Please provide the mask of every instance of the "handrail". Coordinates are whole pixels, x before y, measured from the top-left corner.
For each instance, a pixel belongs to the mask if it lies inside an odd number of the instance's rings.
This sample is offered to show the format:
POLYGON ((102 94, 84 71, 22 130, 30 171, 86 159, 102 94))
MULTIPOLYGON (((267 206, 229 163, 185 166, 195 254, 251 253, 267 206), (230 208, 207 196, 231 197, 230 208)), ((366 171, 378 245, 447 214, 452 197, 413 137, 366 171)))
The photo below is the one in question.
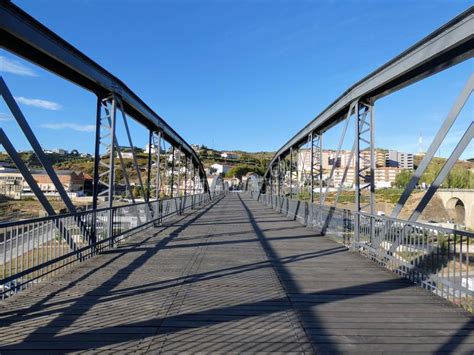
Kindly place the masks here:
MULTIPOLYGON (((168 197, 158 200, 154 199, 147 202, 146 201, 142 202, 128 204, 122 205, 118 205, 111 207, 106 207, 98 208, 94 210, 90 210, 78 211, 74 213, 65 213, 51 216, 47 216, 28 219, 13 221, 0 222, 0 228, 4 228, 21 225, 22 224, 42 222, 57 219, 57 217, 61 217, 65 218, 70 217, 75 217, 87 214, 94 212, 100 212, 114 210, 121 208, 148 205, 149 203, 153 203, 157 201, 165 201, 174 199, 177 197, 168 197)), ((180 196, 183 197, 189 197, 201 195, 202 194, 190 194, 192 195, 180 196)))
POLYGON ((470 259, 474 245, 474 233, 397 219, 385 216, 379 216, 326 205, 291 199, 283 196, 263 194, 251 196, 251 197, 293 219, 340 243, 396 273, 446 299, 471 311, 474 311, 474 287, 470 263, 470 259), (356 219, 361 222, 356 223, 356 219))
POLYGON ((207 192, 153 201, 149 204, 145 203, 118 206, 55 216, 7 223, 0 225, 3 239, 0 243, 0 273, 0 299, 21 291, 30 285, 50 276, 64 268, 85 260, 104 250, 112 248, 114 244, 151 225, 160 225, 165 220, 175 215, 180 217, 187 209, 192 209, 219 198, 226 192, 222 191, 211 196, 207 192), (79 214, 84 218, 84 228, 96 231, 96 238, 92 239, 85 238, 74 221, 79 214), (65 240, 57 237, 62 233, 55 227, 59 222, 69 233, 65 240), (147 214, 148 206, 154 210, 153 217, 147 214), (74 248, 70 248, 68 243, 71 239, 75 241, 74 248))
POLYGON ((431 224, 419 222, 409 221, 384 215, 383 216, 379 215, 372 215, 369 213, 362 211, 358 212, 347 209, 340 208, 336 208, 337 210, 344 211, 348 211, 353 214, 358 214, 362 216, 377 218, 384 220, 391 221, 396 223, 400 223, 405 225, 409 225, 417 227, 426 228, 432 229, 437 231, 449 234, 455 234, 468 237, 470 238, 474 238, 474 232, 471 232, 464 230, 447 228, 447 227, 433 225, 431 224))

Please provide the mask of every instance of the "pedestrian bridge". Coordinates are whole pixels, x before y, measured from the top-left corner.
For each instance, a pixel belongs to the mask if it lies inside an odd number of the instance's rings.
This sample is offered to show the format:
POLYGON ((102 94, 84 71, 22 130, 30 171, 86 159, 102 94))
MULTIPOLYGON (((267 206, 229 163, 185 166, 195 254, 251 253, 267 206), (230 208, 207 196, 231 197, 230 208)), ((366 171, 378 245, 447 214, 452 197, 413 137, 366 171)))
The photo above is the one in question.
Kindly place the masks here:
MULTIPOLYGON (((5 80, 0 77, 0 95, 68 211, 58 215, 4 129, 0 127, 0 144, 46 213, 45 217, 0 223, 0 353, 41 351, 45 353, 63 352, 238 353, 451 352, 474 353, 474 234, 468 230, 450 229, 416 222, 474 136, 474 123, 469 121, 466 131, 408 219, 398 217, 474 89, 474 78, 471 74, 389 217, 376 215, 375 202, 374 106, 378 99, 469 59, 474 56, 474 7, 470 8, 348 89, 277 151, 263 176, 249 175, 242 193, 229 193, 220 175, 209 178, 197 152, 163 119, 118 78, 9 1, 0 1, 0 46, 96 95, 95 142, 91 209, 77 210, 5 80), (355 129, 353 147, 340 182, 335 183, 335 162, 330 171, 323 172, 323 135, 339 123, 343 130, 332 162, 339 161, 350 121, 355 129), (146 157, 138 159, 128 122, 132 119, 144 127, 149 142, 146 157), (354 171, 354 209, 343 209, 336 205, 350 168, 354 171), (120 124, 130 153, 124 156, 116 132, 120 124)), ((457 195, 446 201, 456 214, 468 197, 457 195)))
POLYGON ((383 351, 390 352, 418 351, 423 352, 470 352, 474 349, 473 322, 471 315, 430 292, 421 288, 324 236, 319 235, 244 194, 228 194, 159 227, 151 227, 119 243, 117 247, 3 302, 0 313, 0 354, 12 350, 57 352, 110 351, 166 353, 201 352, 205 353, 258 352, 264 353, 363 352, 383 351))

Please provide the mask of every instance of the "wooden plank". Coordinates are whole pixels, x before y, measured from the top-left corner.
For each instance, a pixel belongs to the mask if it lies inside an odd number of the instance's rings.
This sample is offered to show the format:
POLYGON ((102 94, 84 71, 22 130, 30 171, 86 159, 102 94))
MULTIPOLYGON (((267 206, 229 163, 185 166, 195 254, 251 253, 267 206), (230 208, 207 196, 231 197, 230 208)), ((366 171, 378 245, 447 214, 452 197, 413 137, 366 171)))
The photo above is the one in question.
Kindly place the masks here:
POLYGON ((440 351, 474 352, 474 322, 469 314, 434 295, 379 267, 368 260, 325 237, 314 235, 312 231, 243 196, 229 195, 216 204, 190 214, 175 224, 146 230, 116 248, 3 302, 0 306, 0 354, 9 350, 59 352, 160 352, 171 353, 194 352, 247 352, 267 354, 328 352, 409 351, 435 352, 440 351))

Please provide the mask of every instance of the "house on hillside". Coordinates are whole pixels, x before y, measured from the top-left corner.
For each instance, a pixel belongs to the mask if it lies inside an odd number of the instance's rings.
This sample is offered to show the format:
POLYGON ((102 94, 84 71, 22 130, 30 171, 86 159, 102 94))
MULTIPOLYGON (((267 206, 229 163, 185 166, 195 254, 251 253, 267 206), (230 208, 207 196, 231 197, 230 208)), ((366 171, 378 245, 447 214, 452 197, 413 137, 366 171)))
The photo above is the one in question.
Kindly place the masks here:
POLYGON ((239 159, 240 157, 241 156, 235 153, 229 152, 223 152, 219 155, 223 158, 230 159, 239 159))
POLYGON ((230 169, 231 168, 230 166, 217 163, 213 164, 211 166, 212 169, 215 169, 217 175, 218 174, 223 174, 227 173, 230 169))

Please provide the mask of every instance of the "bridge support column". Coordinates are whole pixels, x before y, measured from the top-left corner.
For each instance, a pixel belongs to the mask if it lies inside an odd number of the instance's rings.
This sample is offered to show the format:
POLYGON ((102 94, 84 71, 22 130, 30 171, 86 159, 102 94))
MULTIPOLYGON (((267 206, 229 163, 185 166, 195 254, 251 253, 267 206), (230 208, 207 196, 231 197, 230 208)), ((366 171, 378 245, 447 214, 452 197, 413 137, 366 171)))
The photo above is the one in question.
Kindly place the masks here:
MULTIPOLYGON (((152 132, 152 143, 154 151, 154 163, 156 168, 155 187, 155 199, 156 197, 155 206, 155 212, 154 217, 157 222, 156 225, 160 225, 162 221, 162 201, 160 197, 161 189, 161 142, 162 132, 160 131, 157 134, 152 132)), ((151 145, 150 147, 150 153, 151 151, 151 145)))
MULTIPOLYGON (((355 218, 355 241, 357 246, 360 242, 360 229, 361 217, 360 212, 368 208, 371 216, 375 215, 375 186, 374 182, 375 162, 374 129, 374 124, 373 105, 369 103, 358 101, 355 105, 355 126, 356 132, 355 137, 355 150, 354 154, 355 158, 355 209, 356 213, 355 218), (363 195, 364 191, 368 191, 369 197, 363 195)), ((372 216, 370 219, 370 234, 371 242, 373 241, 375 222, 372 216)))
POLYGON ((281 174, 281 161, 280 157, 278 157, 277 168, 278 166, 277 174, 278 172, 277 181, 277 196, 280 197, 282 193, 281 190, 282 177, 281 174))
MULTIPOLYGON (((100 181, 99 170, 100 155, 101 133, 101 115, 102 101, 100 97, 97 97, 96 116, 95 140, 94 161, 93 181, 92 202, 92 207, 93 211, 97 211, 98 201, 98 195, 100 191, 100 187, 99 185, 100 181)), ((97 241, 97 214, 95 213, 93 214, 92 229, 92 233, 91 244, 95 244, 97 241)))
POLYGON ((322 199, 322 176, 323 172, 322 163, 322 134, 317 134, 313 131, 310 135, 310 146, 311 144, 310 152, 311 156, 310 157, 310 213, 311 219, 309 222, 314 225, 319 225, 321 213, 322 199), (314 198, 315 182, 315 178, 317 179, 319 187, 319 195, 318 200, 319 208, 315 215, 314 210, 314 198))
MULTIPOLYGON (((114 96, 112 103, 112 109, 109 118, 111 122, 110 133, 112 138, 112 142, 109 148, 109 162, 110 162, 108 178, 109 183, 108 198, 108 206, 110 209, 109 213, 108 226, 108 237, 113 238, 113 224, 113 220, 114 214, 112 209, 115 189, 115 167, 114 163, 115 157, 115 144, 114 144, 116 129, 116 101, 114 96)), ((109 242, 113 247, 113 239, 109 242)))
POLYGON ((151 186, 151 178, 152 158, 152 153, 153 135, 153 131, 149 130, 148 148, 147 161, 147 174, 146 191, 146 195, 148 200, 150 200, 151 194, 151 190, 150 192, 151 186))
POLYGON ((173 146, 171 150, 172 154, 172 159, 171 176, 171 186, 170 184, 171 190, 170 189, 171 198, 175 197, 174 196, 174 181, 175 163, 175 147, 173 146))
POLYGON ((177 187, 176 191, 178 199, 180 196, 180 192, 181 174, 182 164, 181 160, 182 158, 181 153, 181 149, 179 146, 178 150, 177 155, 178 153, 177 166, 177 187))
POLYGON ((293 147, 291 147, 290 150, 290 186, 290 199, 294 198, 293 197, 293 147))

